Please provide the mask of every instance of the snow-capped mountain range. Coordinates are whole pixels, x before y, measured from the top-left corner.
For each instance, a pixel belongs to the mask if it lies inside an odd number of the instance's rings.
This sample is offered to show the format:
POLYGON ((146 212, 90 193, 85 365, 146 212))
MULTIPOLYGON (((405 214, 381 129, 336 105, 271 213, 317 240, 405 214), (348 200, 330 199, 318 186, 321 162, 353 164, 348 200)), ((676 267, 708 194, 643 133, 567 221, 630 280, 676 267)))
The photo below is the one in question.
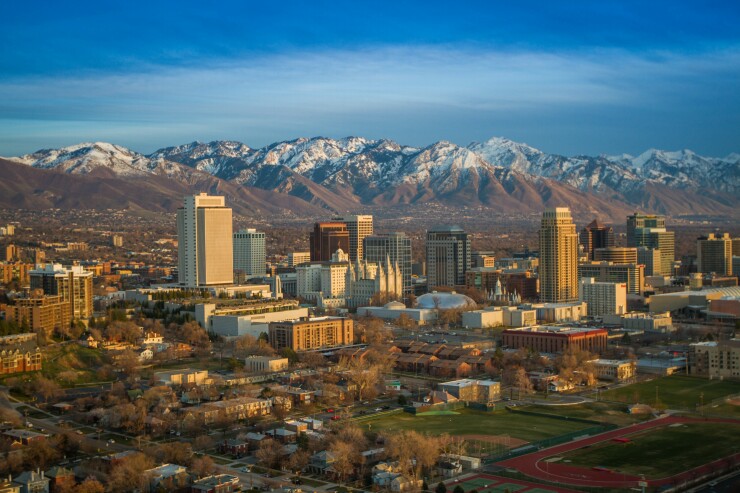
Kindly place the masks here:
POLYGON ((404 146, 392 141, 350 137, 338 140, 318 137, 280 142, 258 149, 233 141, 198 142, 161 149, 149 155, 140 154, 120 146, 106 143, 87 143, 54 150, 41 150, 29 155, 6 159, 36 168, 57 170, 70 174, 137 179, 155 175, 177 181, 192 181, 206 175, 243 187, 252 187, 294 197, 328 209, 349 209, 362 204, 393 205, 433 201, 487 206, 508 211, 527 211, 560 203, 583 209, 641 208, 671 214, 725 212, 735 210, 740 204, 740 155, 735 153, 723 158, 702 157, 689 150, 669 152, 652 149, 638 156, 563 156, 545 153, 525 144, 498 137, 463 147, 443 140, 424 148, 404 146))

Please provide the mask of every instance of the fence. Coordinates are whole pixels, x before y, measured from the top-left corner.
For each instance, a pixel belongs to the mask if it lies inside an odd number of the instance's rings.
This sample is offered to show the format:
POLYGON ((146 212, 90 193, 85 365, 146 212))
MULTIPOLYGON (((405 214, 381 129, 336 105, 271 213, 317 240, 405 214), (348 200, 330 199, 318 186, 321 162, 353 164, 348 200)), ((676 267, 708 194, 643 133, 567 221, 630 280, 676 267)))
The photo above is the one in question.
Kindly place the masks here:
POLYGON ((618 428, 617 425, 580 418, 570 417, 517 409, 506 407, 508 412, 516 413, 526 415, 536 416, 588 424, 592 426, 579 430, 533 442, 516 449, 504 451, 498 455, 489 455, 484 462, 488 464, 527 454, 541 449, 550 447, 571 441, 575 439, 598 434, 618 428))

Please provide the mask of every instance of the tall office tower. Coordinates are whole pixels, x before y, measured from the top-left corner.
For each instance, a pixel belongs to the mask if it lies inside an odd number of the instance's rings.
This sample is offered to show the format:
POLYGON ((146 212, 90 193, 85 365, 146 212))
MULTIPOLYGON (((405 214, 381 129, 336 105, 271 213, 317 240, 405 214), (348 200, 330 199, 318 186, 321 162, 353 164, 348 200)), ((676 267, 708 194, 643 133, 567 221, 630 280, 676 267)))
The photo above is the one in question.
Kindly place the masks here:
POLYGON ((47 264, 42 267, 29 272, 31 290, 40 289, 45 295, 60 296, 62 302, 69 302, 69 319, 87 319, 93 315, 93 288, 92 284, 93 276, 92 272, 84 270, 82 266, 73 266, 66 268, 59 264, 47 264))
POLYGON ((615 263, 637 263, 637 248, 623 247, 612 247, 608 248, 598 248, 593 251, 593 261, 609 261, 615 263))
POLYGON ((333 221, 343 222, 346 226, 349 233, 349 250, 348 250, 350 261, 364 260, 363 249, 363 239, 373 234, 373 215, 347 215, 333 218, 333 221))
POLYGON ((735 238, 730 241, 732 242, 733 256, 736 256, 740 257, 740 238, 735 238))
POLYGON ((386 234, 366 236, 363 241, 363 248, 365 260, 383 265, 388 258, 393 266, 396 262, 401 270, 402 275, 403 293, 410 293, 413 289, 411 281, 411 262, 412 256, 411 243, 411 239, 402 232, 395 232, 386 234))
POLYGON ((662 262, 660 250, 646 247, 640 247, 636 249, 637 251, 637 264, 641 264, 645 266, 645 276, 650 276, 657 275, 661 269, 661 264, 662 262))
POLYGON ((569 208, 559 207, 545 210, 542 217, 539 234, 540 256, 539 272, 540 282, 540 300, 546 302, 567 302, 578 301, 578 237, 569 208))
POLYGON ((645 247, 660 250, 661 260, 660 265, 653 267, 654 275, 672 275, 673 265, 675 257, 675 236, 674 232, 665 230, 665 216, 659 215, 646 215, 635 213, 627 218, 627 247, 645 247))
POLYGON ((588 260, 594 260, 593 253, 596 248, 610 248, 615 246, 613 227, 602 225, 596 218, 588 225, 582 229, 579 236, 581 245, 584 247, 584 251, 588 256, 588 260))
POLYGON ((350 250, 350 241, 349 232, 347 226, 344 222, 319 222, 314 224, 314 229, 310 234, 309 240, 310 246, 310 259, 312 262, 317 261, 330 261, 334 252, 341 248, 347 254, 350 250))
POLYGON ((675 257, 675 236, 673 231, 668 231, 664 228, 636 228, 634 231, 634 242, 636 247, 645 247, 660 250, 661 259, 660 266, 653 269, 656 275, 673 275, 673 264, 675 257))
POLYGON ((732 241, 728 233, 725 233, 721 236, 710 234, 697 238, 697 247, 698 269, 702 274, 715 273, 721 275, 733 275, 732 261, 733 251, 732 241))
POLYGON ((438 286, 453 286, 465 284, 465 274, 471 266, 471 244, 467 233, 458 226, 443 226, 427 231, 426 246, 427 284, 429 291, 438 286))
POLYGON ((646 215, 635 212, 633 215, 627 217, 626 230, 627 242, 627 246, 634 247, 645 246, 636 243, 635 234, 635 229, 648 228, 665 228, 665 216, 661 215, 646 215))
POLYGON ((221 196, 210 196, 203 192, 198 195, 184 197, 184 206, 177 211, 179 285, 192 287, 227 284, 233 284, 233 268, 232 209, 225 207, 225 198, 221 196))
POLYGON ((244 229, 233 234, 234 250, 234 270, 239 270, 248 276, 253 276, 257 275, 261 276, 265 274, 266 266, 265 233, 256 231, 256 229, 244 229))

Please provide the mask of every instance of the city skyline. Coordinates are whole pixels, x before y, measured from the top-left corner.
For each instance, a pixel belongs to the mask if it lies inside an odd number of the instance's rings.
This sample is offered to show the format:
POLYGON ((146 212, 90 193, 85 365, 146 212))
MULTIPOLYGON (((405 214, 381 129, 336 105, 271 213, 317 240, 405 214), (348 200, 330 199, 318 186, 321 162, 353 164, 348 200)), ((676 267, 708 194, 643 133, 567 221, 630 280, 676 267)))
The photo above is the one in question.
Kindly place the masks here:
POLYGON ((6 96, 0 110, 0 155, 15 155, 87 141, 111 141, 147 153, 164 143, 233 139, 257 146, 300 136, 387 138, 420 147, 440 139, 464 145, 498 134, 560 155, 639 153, 649 148, 688 149, 720 158, 736 151, 740 98, 735 90, 740 72, 740 41, 736 28, 740 14, 737 6, 658 2, 645 6, 629 2, 618 6, 578 2, 567 5, 494 6, 479 2, 454 11, 441 3, 339 7, 329 3, 308 6, 296 2, 278 7, 226 3, 206 12, 199 4, 102 5, 80 2, 73 5, 7 6, 1 21, 0 91, 6 96))

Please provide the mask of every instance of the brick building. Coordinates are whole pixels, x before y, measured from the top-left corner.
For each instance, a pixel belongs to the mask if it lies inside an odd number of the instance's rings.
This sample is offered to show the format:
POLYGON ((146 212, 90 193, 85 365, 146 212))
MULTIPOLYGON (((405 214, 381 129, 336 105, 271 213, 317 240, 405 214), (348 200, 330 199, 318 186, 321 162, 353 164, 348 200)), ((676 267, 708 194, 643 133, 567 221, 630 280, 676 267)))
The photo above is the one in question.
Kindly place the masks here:
POLYGON ((18 348, 12 348, 0 350, 0 375, 34 371, 42 370, 42 354, 40 348, 30 351, 22 351, 18 348))
POLYGON ((604 329, 577 328, 554 326, 536 326, 517 329, 508 329, 503 331, 502 336, 503 346, 516 349, 525 348, 544 353, 559 353, 571 348, 589 351, 595 353, 600 353, 606 349, 608 332, 604 329))

